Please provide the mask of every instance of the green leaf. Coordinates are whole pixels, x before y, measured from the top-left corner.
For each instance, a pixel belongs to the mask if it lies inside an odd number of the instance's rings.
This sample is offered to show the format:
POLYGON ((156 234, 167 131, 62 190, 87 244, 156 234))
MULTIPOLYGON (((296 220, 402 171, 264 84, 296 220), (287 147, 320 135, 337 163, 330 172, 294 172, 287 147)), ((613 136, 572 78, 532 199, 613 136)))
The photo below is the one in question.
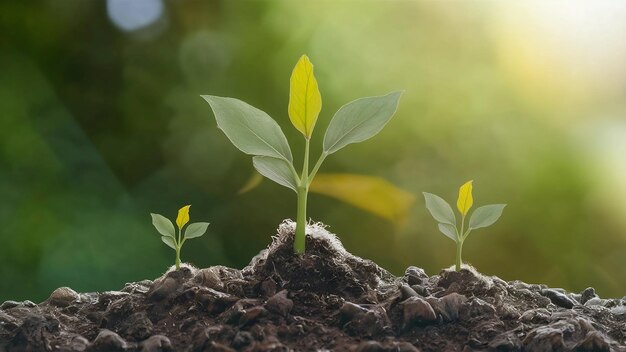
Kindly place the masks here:
POLYGON ((152 223, 159 233, 164 236, 170 236, 173 238, 175 235, 175 230, 174 226, 170 220, 159 214, 155 214, 151 213, 152 223))
POLYGON ((281 185, 289 188, 296 192, 297 192, 297 180, 294 179, 294 176, 289 164, 284 160, 271 157, 255 156, 253 159, 253 165, 260 174, 281 185))
POLYGON ((174 249, 176 249, 176 246, 174 238, 167 236, 162 236, 161 239, 163 242, 171 248, 174 249))
POLYGON ((384 96, 370 97, 358 99, 343 106, 336 112, 328 127, 324 138, 323 149, 325 153, 330 154, 335 152, 349 144, 363 141, 372 137, 381 131, 396 111, 400 97, 403 92, 397 91, 388 94, 384 96))
POLYGON ((439 230, 446 236, 456 242, 458 241, 457 231, 455 226, 449 224, 443 223, 439 223, 438 226, 439 230))
POLYGON ((501 215, 506 204, 493 204, 484 206, 478 208, 472 213, 469 224, 469 229, 475 229, 487 227, 491 225, 497 221, 501 215))
POLYGON ((198 223, 193 223, 188 225, 185 231, 184 236, 185 239, 189 239, 198 237, 202 236, 206 232, 209 225, 209 223, 207 222, 196 222, 198 223))
POLYGON ((454 213, 450 205, 444 200, 440 197, 431 193, 423 192, 425 199, 426 206, 431 214, 438 222, 447 224, 455 226, 456 220, 454 213))
POLYGON ((233 145, 246 154, 272 157, 286 160, 292 162, 292 154, 286 138, 279 126, 271 117, 264 112, 242 101, 232 98, 203 95, 202 96, 210 105, 214 113, 218 126, 226 135, 233 145))

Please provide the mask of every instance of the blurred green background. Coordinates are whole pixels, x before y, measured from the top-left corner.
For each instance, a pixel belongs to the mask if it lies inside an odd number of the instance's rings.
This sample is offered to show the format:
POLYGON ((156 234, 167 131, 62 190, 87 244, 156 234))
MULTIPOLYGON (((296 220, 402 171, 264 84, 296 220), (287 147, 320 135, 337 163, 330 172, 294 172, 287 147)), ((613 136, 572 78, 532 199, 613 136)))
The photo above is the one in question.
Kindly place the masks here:
POLYGON ((409 264, 424 267, 431 276, 454 262, 454 243, 441 234, 423 205, 422 190, 438 194, 453 203, 461 183, 473 178, 475 204, 509 203, 500 221, 490 228, 476 231, 465 245, 463 258, 484 273, 574 290, 594 286, 603 297, 626 295, 626 3, 617 1, 576 2, 404 1, 275 1, 52 0, 39 2, 5 1, 0 4, 0 299, 43 300, 58 285, 85 291, 117 289, 127 282, 156 277, 174 262, 173 251, 163 244, 150 222, 150 211, 174 218, 179 207, 191 203, 191 220, 212 222, 208 234, 183 247, 182 259, 202 267, 219 264, 241 268, 267 244, 283 218, 295 218, 295 194, 267 180, 247 193, 237 194, 254 173, 250 158, 237 151, 217 128, 211 110, 199 94, 235 96, 269 113, 283 126, 298 161, 304 143, 287 118, 289 75, 300 54, 307 53, 314 64, 324 103, 312 151, 318 155, 324 128, 338 107, 356 98, 406 89, 397 114, 386 129, 369 142, 351 146, 328 158, 321 171, 379 176, 416 197, 402 225, 316 193, 309 196, 309 216, 330 225, 351 252, 372 259, 399 276, 409 264))

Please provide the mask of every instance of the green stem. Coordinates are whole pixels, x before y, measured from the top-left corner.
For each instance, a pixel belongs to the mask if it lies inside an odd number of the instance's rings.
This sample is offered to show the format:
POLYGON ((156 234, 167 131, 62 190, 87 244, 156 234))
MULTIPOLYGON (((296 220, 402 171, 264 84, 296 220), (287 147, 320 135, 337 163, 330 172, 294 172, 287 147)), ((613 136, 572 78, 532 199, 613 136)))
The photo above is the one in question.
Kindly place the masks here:
POLYGON ((305 249, 306 225, 306 215, 307 197, 309 184, 308 179, 309 149, 310 140, 306 137, 305 142, 305 149, 303 167, 302 173, 297 192, 297 209, 296 230, 294 244, 294 251, 299 254, 304 253, 305 249))
POLYGON ((458 240, 457 242, 456 259, 456 271, 460 271, 461 270, 462 260, 462 248, 463 242, 462 240, 458 240))
POLYGON ((456 262, 456 271, 460 271, 461 270, 462 260, 462 247, 465 236, 464 235, 464 227, 465 215, 463 215, 462 218, 461 227, 460 231, 457 235, 457 241, 456 262))
POLYGON ((309 184, 313 181, 313 179, 321 166, 321 165, 325 159, 328 155, 326 152, 323 152, 320 156, 313 169, 310 175, 308 176, 309 184))
POLYGON ((182 245, 181 241, 180 240, 181 235, 181 231, 180 228, 177 235, 176 246, 176 258, 175 260, 176 270, 179 270, 181 261, 180 260, 180 252, 182 245))

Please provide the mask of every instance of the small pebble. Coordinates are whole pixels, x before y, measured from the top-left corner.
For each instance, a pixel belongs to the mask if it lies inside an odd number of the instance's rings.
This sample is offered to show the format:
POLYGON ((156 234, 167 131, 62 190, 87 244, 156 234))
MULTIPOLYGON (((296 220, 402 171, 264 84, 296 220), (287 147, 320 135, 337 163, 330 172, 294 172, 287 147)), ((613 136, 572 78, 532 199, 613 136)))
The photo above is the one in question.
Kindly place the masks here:
POLYGON ((457 320, 459 317, 459 311, 462 305, 467 299, 466 297, 460 294, 456 293, 452 293, 447 295, 440 298, 432 297, 424 298, 432 307, 436 314, 442 318, 443 320, 448 322, 457 320))
POLYGON ((266 301, 265 307, 270 311, 285 317, 290 313, 293 308, 294 304, 292 300, 287 297, 287 290, 282 290, 274 295, 266 301))
POLYGON ((88 351, 95 352, 113 352, 124 351, 129 347, 127 343, 124 339, 114 332, 103 328, 97 336, 91 345, 88 351))
POLYGON ((146 340, 142 342, 141 347, 141 352, 166 352, 173 351, 172 345, 168 337, 161 335, 153 335, 146 340))
POLYGON ((541 294, 548 298, 556 305, 564 308, 571 309, 578 303, 569 297, 565 293, 561 293, 559 289, 542 289, 541 294))
POLYGON ((340 310, 340 313, 343 318, 349 320, 353 318, 363 314, 367 312, 367 309, 364 308, 358 305, 351 302, 344 302, 340 310))
POLYGON ((401 284, 403 285, 400 285, 399 289, 401 293, 401 300, 405 300, 411 297, 417 297, 418 295, 418 293, 406 284, 401 284))
POLYGON ((583 304, 584 304, 591 299, 594 298, 598 297, 593 287, 589 287, 587 288, 581 292, 580 303, 583 304))
POLYGON ((414 266, 409 266, 406 270, 405 272, 405 276, 409 285, 414 285, 423 283, 424 280, 428 278, 428 276, 422 268, 419 268, 414 266))
POLYGON ((155 282, 153 286, 147 295, 149 300, 155 301, 159 301, 169 296, 176 291, 179 286, 179 284, 174 278, 170 277, 166 277, 165 279, 155 282))
POLYGON ((403 306, 403 315, 405 327, 408 327, 414 324, 428 323, 437 321, 437 316, 431 305, 423 299, 418 297, 412 297, 401 303, 403 306))
POLYGON ((89 344, 88 340, 82 336, 78 335, 77 335, 71 339, 67 346, 63 347, 60 348, 60 351, 75 352, 80 352, 84 351, 88 348, 89 344))
POLYGON ((382 344, 380 342, 376 341, 365 341, 360 343, 356 350, 358 352, 385 352, 386 350, 382 344))
POLYGON ((0 305, 0 310, 5 310, 16 307, 16 306, 20 305, 21 302, 11 300, 7 300, 0 305))
POLYGON ((49 302, 53 305, 59 307, 67 307, 72 303, 78 300, 79 296, 75 291, 68 287, 61 287, 52 292, 49 298, 49 302))
POLYGON ((202 286, 213 289, 219 290, 223 289, 223 284, 220 278, 216 272, 211 268, 204 268, 197 271, 193 279, 194 282, 202 286))

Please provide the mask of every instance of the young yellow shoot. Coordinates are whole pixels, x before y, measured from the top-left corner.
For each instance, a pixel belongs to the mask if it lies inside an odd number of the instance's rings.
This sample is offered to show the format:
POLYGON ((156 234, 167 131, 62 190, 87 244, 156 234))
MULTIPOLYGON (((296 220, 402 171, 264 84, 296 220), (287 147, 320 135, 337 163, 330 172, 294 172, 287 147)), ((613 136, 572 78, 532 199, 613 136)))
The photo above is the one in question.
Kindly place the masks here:
POLYGON ((313 130, 322 106, 321 96, 316 79, 314 75, 314 69, 312 63, 306 55, 302 55, 293 70, 290 80, 290 92, 288 108, 288 113, 291 121, 295 128, 302 133, 308 141, 311 137, 313 130))
POLYGON ((180 230, 188 223, 190 219, 189 214, 189 210, 191 205, 186 205, 179 209, 176 221, 176 223, 180 230))
POLYGON ((470 180, 461 186, 459 190, 459 194, 457 202, 457 207, 462 216, 465 217, 468 212, 473 204, 472 190, 472 186, 473 180, 470 180))

